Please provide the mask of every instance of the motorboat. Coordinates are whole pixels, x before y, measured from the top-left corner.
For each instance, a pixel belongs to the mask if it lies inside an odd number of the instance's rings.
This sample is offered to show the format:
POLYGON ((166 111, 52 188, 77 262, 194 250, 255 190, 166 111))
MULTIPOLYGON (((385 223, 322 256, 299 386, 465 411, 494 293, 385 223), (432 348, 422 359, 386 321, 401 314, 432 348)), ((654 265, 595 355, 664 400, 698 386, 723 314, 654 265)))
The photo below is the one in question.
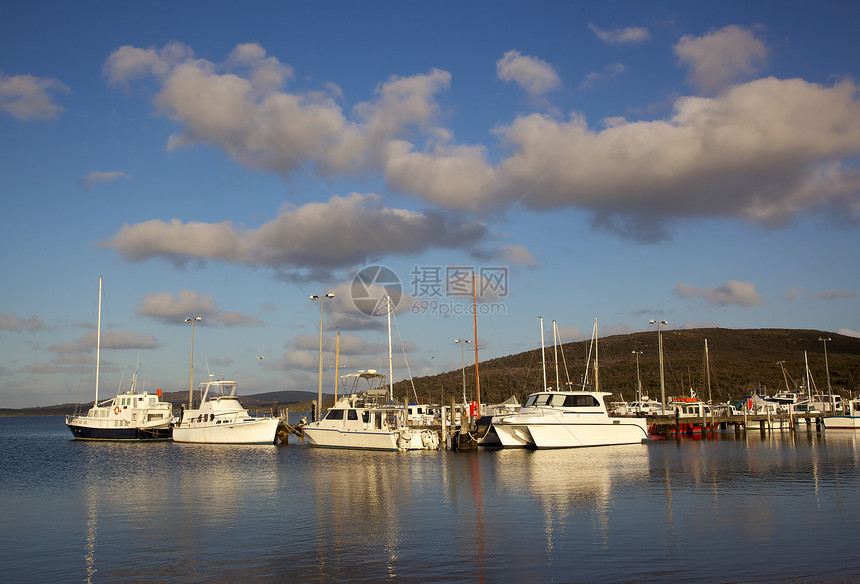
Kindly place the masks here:
POLYGON ((173 441, 183 443, 231 444, 275 444, 278 428, 283 422, 280 418, 271 416, 259 417, 251 416, 246 408, 242 406, 236 394, 237 382, 223 379, 201 383, 199 387, 201 393, 200 404, 196 409, 183 409, 180 418, 173 427, 173 441))
POLYGON ((88 440, 127 440, 131 441, 168 440, 171 436, 171 423, 173 419, 172 404, 161 400, 162 392, 158 389, 156 394, 136 393, 136 372, 133 376, 129 391, 119 394, 108 400, 99 402, 99 377, 100 361, 102 278, 99 278, 97 339, 96 352, 95 401, 85 414, 66 415, 65 422, 75 439, 88 440))
POLYGON ((823 417, 823 422, 826 429, 860 429, 860 396, 848 402, 847 414, 841 415, 827 416, 823 417))
POLYGON ((349 387, 347 394, 339 398, 331 409, 318 421, 304 425, 303 432, 310 446, 321 447, 373 450, 405 451, 412 450, 434 450, 439 448, 439 439, 437 433, 429 429, 409 425, 408 407, 394 402, 385 386, 386 375, 371 370, 363 370, 344 376, 343 387, 349 387))
POLYGON ((505 447, 564 448, 635 444, 649 440, 645 418, 623 417, 613 417, 608 414, 604 398, 612 393, 597 391, 555 391, 550 389, 531 394, 517 413, 492 417, 491 425, 483 444, 505 447))

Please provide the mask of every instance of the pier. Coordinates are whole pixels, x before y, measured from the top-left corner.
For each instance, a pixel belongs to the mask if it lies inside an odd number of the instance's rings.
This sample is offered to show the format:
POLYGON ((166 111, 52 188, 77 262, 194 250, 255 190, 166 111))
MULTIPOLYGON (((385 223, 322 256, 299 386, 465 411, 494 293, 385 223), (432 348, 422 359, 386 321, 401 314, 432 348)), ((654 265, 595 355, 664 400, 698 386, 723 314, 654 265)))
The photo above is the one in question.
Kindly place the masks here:
POLYGON ((805 412, 788 414, 760 413, 753 414, 749 413, 729 415, 707 415, 698 417, 662 416, 650 416, 646 418, 648 423, 650 434, 669 436, 703 434, 719 429, 733 429, 738 433, 754 429, 764 432, 775 430, 796 430, 799 425, 805 425, 807 429, 814 428, 816 432, 820 432, 823 426, 822 419, 826 414, 818 412, 814 413, 805 412))

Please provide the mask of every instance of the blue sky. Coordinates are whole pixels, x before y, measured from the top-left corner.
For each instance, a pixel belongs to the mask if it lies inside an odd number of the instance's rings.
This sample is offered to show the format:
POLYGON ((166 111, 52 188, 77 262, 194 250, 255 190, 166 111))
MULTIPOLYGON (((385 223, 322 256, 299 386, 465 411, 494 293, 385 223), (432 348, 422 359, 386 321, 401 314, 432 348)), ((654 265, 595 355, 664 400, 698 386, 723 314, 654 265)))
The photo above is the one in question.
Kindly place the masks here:
MULTIPOLYGON (((187 389, 191 333, 185 317, 202 316, 194 332, 195 379, 210 372, 239 380, 241 392, 317 388, 319 308, 309 295, 336 293, 324 306, 326 389, 333 385, 335 334, 340 331, 340 371, 387 367, 385 320, 357 310, 355 276, 365 268, 382 265, 398 277, 403 292, 395 314, 395 376, 420 375, 460 368, 461 348, 453 340, 474 335, 460 276, 478 273, 481 360, 540 346, 539 315, 551 343, 551 320, 557 320, 562 342, 590 338, 595 317, 600 335, 652 330, 648 319, 668 320, 668 328, 811 328, 860 336, 860 275, 856 269, 860 212, 859 8, 843 3, 773 2, 368 2, 293 2, 5 3, 0 9, 0 174, 3 293, 0 299, 0 407, 20 407, 92 400, 97 277, 105 282, 101 397, 111 396, 139 361, 146 389, 187 389)), ((656 355, 643 355, 643 366, 656 366, 656 355)))

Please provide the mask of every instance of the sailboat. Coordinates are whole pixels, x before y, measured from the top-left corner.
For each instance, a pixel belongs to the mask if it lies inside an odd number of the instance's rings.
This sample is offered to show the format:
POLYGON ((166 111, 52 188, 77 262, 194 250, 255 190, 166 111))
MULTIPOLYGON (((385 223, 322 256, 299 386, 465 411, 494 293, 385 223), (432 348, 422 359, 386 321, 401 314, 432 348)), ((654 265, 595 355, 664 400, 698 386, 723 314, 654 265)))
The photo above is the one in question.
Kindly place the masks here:
POLYGON ((408 423, 408 409, 394 400, 392 376, 393 372, 391 342, 391 315, 392 309, 390 299, 386 297, 388 320, 389 371, 387 392, 385 385, 386 376, 372 369, 359 371, 344 377, 345 395, 337 399, 333 407, 320 420, 304 425, 303 432, 310 445, 316 447, 397 451, 422 450, 435 450, 439 448, 439 437, 433 430, 410 427, 408 423))
MULTIPOLYGON (((565 448, 631 444, 638 444, 649 439, 645 419, 610 417, 604 399, 612 393, 597 390, 598 382, 595 378, 595 391, 580 390, 576 391, 566 391, 548 388, 546 382, 546 362, 544 357, 544 385, 542 390, 531 394, 516 414, 493 416, 489 432, 495 435, 497 445, 504 447, 565 448)), ((541 351, 544 356, 543 319, 539 317, 541 325, 541 351)))
POLYGON ((136 373, 132 378, 132 384, 128 391, 118 394, 109 400, 99 403, 99 382, 101 329, 102 277, 99 282, 95 388, 95 399, 92 406, 85 414, 66 415, 66 424, 76 439, 89 440, 166 440, 171 438, 172 404, 161 400, 162 394, 160 388, 155 395, 146 392, 136 393, 136 373))

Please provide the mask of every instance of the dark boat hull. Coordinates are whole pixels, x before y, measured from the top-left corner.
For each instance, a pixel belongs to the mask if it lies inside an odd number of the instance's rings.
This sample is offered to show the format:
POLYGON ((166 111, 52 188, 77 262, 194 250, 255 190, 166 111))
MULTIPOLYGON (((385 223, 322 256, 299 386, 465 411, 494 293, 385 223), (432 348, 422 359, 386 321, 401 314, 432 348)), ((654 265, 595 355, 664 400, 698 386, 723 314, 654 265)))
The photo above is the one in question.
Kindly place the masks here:
POLYGON ((126 428, 96 428, 67 424, 75 439, 86 440, 121 441, 150 441, 167 440, 171 439, 172 432, 170 428, 152 429, 126 428))

